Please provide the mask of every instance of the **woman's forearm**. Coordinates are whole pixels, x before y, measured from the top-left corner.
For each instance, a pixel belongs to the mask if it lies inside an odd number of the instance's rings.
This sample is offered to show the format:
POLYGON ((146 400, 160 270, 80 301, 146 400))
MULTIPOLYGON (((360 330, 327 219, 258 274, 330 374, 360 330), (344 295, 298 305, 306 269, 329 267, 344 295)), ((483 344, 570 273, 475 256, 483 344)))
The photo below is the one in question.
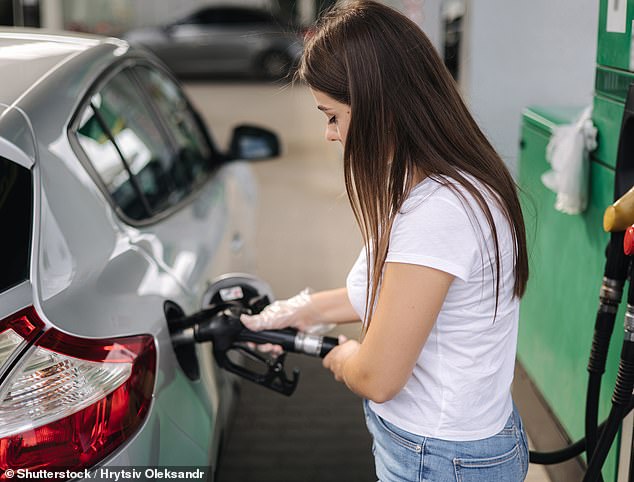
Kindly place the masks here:
POLYGON ((352 306, 349 300, 346 287, 337 289, 322 291, 311 294, 311 307, 315 313, 315 321, 318 323, 343 323, 360 322, 359 316, 352 306))

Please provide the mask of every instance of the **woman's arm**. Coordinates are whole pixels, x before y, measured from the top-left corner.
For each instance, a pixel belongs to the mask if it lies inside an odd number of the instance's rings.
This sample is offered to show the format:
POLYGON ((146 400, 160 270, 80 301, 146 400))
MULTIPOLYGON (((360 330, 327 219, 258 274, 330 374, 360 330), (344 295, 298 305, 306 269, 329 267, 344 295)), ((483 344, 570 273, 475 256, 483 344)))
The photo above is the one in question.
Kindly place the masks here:
POLYGON ((349 299, 346 287, 342 288, 317 292, 310 295, 313 310, 315 311, 315 323, 343 323, 360 322, 359 316, 352 306, 349 299))
POLYGON ((332 370, 338 380, 344 381, 351 390, 361 396, 380 403, 390 400, 401 390, 411 375, 416 362, 439 313, 454 276, 442 271, 427 267, 412 264, 387 262, 385 266, 377 307, 363 342, 348 341, 332 350, 324 360, 324 366, 332 370))
POLYGON ((349 301, 346 288, 341 288, 309 294, 306 290, 289 299, 276 301, 267 306, 261 313, 252 316, 246 315, 241 315, 241 320, 250 330, 278 329, 291 326, 302 330, 306 330, 315 325, 337 323, 345 323, 359 321, 359 317, 353 308, 349 301))

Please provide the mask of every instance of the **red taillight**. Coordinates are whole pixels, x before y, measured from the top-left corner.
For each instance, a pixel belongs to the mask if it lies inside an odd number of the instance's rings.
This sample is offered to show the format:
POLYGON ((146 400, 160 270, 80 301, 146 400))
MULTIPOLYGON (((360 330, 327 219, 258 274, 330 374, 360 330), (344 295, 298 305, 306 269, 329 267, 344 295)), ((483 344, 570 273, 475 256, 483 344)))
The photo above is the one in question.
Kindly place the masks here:
POLYGON ((15 358, 27 345, 31 341, 43 330, 44 325, 37 315, 33 307, 28 307, 1 321, 0 324, 0 375, 5 369, 4 365, 9 365, 11 359, 15 358))
MULTIPOLYGON (((147 416, 152 396, 156 366, 156 355, 153 337, 148 335, 109 339, 86 339, 65 334, 50 328, 26 355, 0 389, 0 480, 4 480, 4 470, 56 468, 75 470, 91 467, 111 453, 134 434, 147 416)), ((4 320, 0 325, 0 334, 4 325, 4 320)), ((37 316, 33 310, 29 317, 37 316)))
POLYGON ((5 319, 0 322, 0 333, 4 332, 9 329, 11 329, 27 341, 31 341, 44 327, 44 323, 39 318, 33 307, 28 307, 5 319))

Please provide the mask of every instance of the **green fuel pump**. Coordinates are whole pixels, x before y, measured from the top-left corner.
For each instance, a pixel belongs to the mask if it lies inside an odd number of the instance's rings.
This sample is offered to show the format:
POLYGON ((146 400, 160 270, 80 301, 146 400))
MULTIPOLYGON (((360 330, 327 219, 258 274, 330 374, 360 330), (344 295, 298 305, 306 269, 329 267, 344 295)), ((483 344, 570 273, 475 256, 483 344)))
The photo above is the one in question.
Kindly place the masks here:
MULTIPOLYGON (((606 266, 606 279, 610 268, 610 274, 619 277, 617 289, 623 287, 620 278, 630 264, 630 257, 624 254, 624 231, 634 220, 634 162, 634 83, 629 88, 623 115, 619 138, 614 189, 615 193, 615 203, 606 210, 604 216, 604 228, 612 233, 606 266)), ((589 442, 592 434, 592 445, 588 442, 589 467, 583 482, 593 482, 601 479, 601 469, 623 419, 628 413, 634 387, 634 284, 630 276, 624 331, 624 338, 616 384, 612 400, 612 407, 607 423, 596 443, 596 410, 586 421, 586 437, 589 442)), ((587 412, 591 408, 595 408, 599 398, 600 376, 603 372, 610 337, 606 334, 608 342, 603 342, 601 334, 611 332, 615 320, 611 316, 611 326, 606 328, 597 336, 595 331, 597 343, 593 343, 593 356, 597 344, 605 345, 598 357, 591 356, 589 367, 591 382, 598 377, 599 387, 595 387, 596 394, 591 394, 589 387, 587 412), (596 368, 593 372, 593 358, 597 358, 596 368)), ((611 309, 608 313, 615 313, 616 309, 611 309)), ((634 475, 629 473, 630 481, 634 475)), ((620 292, 618 298, 620 302, 620 292)))
POLYGON ((531 462, 543 464, 559 463, 577 455, 585 448, 590 463, 583 482, 601 482, 601 470, 608 452, 614 441, 623 418, 632 410, 632 392, 634 388, 634 282, 629 285, 627 311, 625 317, 625 335, 610 416, 601 428, 597 428, 598 409, 601 381, 605 368, 608 351, 618 309, 630 264, 629 247, 624 242, 624 232, 634 221, 634 135, 634 83, 630 88, 623 116, 614 184, 615 202, 605 210, 603 222, 604 229, 612 234, 607 249, 603 281, 600 293, 600 303, 596 318, 594 335, 588 368, 589 376, 586 404, 586 435, 584 448, 583 441, 565 449, 551 453, 531 452, 531 462))
MULTIPOLYGON (((619 309, 619 291, 623 291, 624 269, 629 260, 615 262, 621 273, 605 264, 605 245, 610 244, 608 251, 622 251, 622 232, 606 236, 600 229, 605 208, 631 188, 634 182, 630 174, 619 175, 624 166, 616 166, 620 145, 630 162, 634 162, 634 133, 627 112, 629 86, 634 80, 634 48, 633 44, 634 0, 600 0, 593 120, 598 130, 598 149, 591 154, 589 206, 585 213, 575 216, 564 215, 553 210, 554 196, 541 185, 540 177, 549 167, 544 154, 552 130, 556 125, 572 122, 580 109, 537 107, 527 109, 524 114, 519 175, 520 186, 529 194, 524 203, 530 247, 533 282, 522 302, 518 356, 524 368, 570 437, 588 436, 557 454, 560 461, 574 453, 580 453, 587 447, 591 454, 602 438, 602 426, 596 427, 599 414, 603 417, 611 405, 611 389, 618 376, 620 336, 614 336, 609 350, 609 335, 615 320, 623 320, 625 316, 624 302, 619 309), (594 321, 595 337, 591 348, 589 334, 598 291, 602 302, 594 321), (586 391, 586 403, 574 394, 586 391), (584 365, 590 348, 592 352, 586 371, 584 365), (560 367, 559 373, 553 373, 553 365, 560 367), (609 281, 599 284, 603 274, 609 281), (564 248, 575 245, 574 251, 564 248)), ((631 416, 622 424, 626 429, 616 436, 608 457, 601 462, 605 481, 634 480, 634 470, 630 469, 632 443, 631 416)), ((593 477, 601 474, 594 462, 593 477)), ((579 475, 561 479, 578 481, 579 475)))

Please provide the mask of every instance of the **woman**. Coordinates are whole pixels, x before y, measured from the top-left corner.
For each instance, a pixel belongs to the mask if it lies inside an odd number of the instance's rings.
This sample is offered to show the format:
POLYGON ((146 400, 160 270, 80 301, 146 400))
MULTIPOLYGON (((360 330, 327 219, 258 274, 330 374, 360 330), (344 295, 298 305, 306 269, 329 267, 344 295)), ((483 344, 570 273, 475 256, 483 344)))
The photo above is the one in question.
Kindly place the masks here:
POLYGON ((312 294, 304 293, 273 304, 257 316, 243 318, 251 329, 268 329, 292 326, 306 330, 322 323, 364 322, 362 341, 345 340, 324 359, 324 366, 363 399, 368 427, 372 435, 377 475, 381 481, 523 481, 529 462, 525 435, 510 393, 516 348, 519 299, 529 278, 523 217, 512 177, 467 110, 451 78, 428 39, 413 22, 392 9, 371 1, 360 1, 336 8, 321 20, 313 37, 307 42, 298 74, 312 90, 317 106, 327 117, 326 139, 343 143, 345 180, 348 196, 364 239, 364 248, 348 276, 346 288, 312 294))

